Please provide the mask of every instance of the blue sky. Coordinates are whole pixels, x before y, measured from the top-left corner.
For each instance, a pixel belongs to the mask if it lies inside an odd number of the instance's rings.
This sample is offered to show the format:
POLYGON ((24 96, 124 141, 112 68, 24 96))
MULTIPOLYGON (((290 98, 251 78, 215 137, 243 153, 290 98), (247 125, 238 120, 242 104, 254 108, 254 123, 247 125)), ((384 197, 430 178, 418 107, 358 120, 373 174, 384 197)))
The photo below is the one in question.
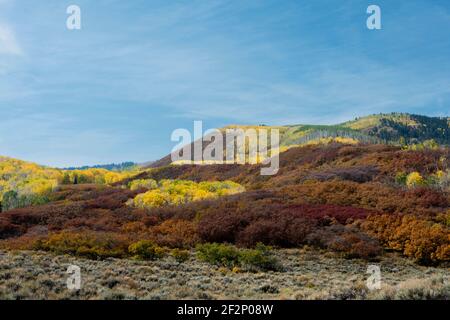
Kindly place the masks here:
POLYGON ((232 123, 252 124, 335 123, 371 113, 398 111, 448 117, 450 101, 450 4, 447 0, 343 1, 307 0, 228 1, 76 0, 0 0, 0 154, 54 166, 66 166, 131 161, 143 162, 156 159, 168 153, 176 143, 170 141, 170 133, 178 127, 192 130, 194 120, 203 120, 205 128, 219 127, 232 123), (380 5, 382 12, 382 30, 371 31, 366 28, 366 7, 371 4, 380 5), (66 9, 71 3, 81 7, 82 30, 71 31, 66 28, 66 9))

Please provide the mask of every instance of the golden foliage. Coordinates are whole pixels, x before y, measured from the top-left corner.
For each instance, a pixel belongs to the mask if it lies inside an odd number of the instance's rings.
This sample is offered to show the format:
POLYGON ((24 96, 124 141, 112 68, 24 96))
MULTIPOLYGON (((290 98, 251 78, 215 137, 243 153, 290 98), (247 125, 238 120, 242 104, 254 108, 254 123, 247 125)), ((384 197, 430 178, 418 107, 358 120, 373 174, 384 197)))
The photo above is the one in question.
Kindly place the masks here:
POLYGON ((131 190, 145 189, 149 190, 156 189, 158 186, 158 184, 156 180, 152 179, 135 179, 137 180, 132 180, 128 185, 131 190))
POLYGON ((140 208, 149 208, 160 207, 166 205, 178 205, 189 202, 212 198, 239 193, 244 191, 244 188, 240 185, 232 181, 214 182, 202 182, 198 183, 187 180, 161 180, 159 183, 158 189, 154 189, 142 194, 136 196, 133 201, 133 205, 140 208))
POLYGON ((128 240, 124 237, 116 234, 87 232, 79 233, 62 232, 50 235, 47 240, 39 240, 35 242, 34 249, 54 252, 58 254, 71 254, 85 257, 93 259, 103 259, 109 257, 114 257, 121 258, 127 255, 128 240))
POLYGON ((406 178, 406 185, 409 187, 413 187, 420 186, 425 184, 423 177, 417 172, 411 172, 406 178))
POLYGON ((64 184, 85 184, 89 183, 96 184, 111 184, 122 180, 131 176, 135 173, 131 171, 118 172, 95 168, 82 170, 65 170, 50 168, 32 163, 0 156, 0 196, 1 208, 3 211, 15 208, 44 203, 49 201, 45 198, 59 185, 64 184))

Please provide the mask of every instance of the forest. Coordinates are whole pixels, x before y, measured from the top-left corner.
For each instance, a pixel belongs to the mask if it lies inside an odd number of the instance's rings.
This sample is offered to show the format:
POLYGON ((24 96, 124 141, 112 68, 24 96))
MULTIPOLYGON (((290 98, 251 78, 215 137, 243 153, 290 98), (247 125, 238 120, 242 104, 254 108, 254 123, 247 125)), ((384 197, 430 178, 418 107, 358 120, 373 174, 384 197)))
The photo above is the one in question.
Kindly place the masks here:
POLYGON ((111 171, 100 168, 74 169, 70 170, 63 170, 41 166, 37 164, 0 156, 0 212, 16 208, 43 204, 49 202, 51 193, 60 185, 77 184, 86 184, 91 183, 100 185, 113 183, 124 179, 134 174, 134 171, 111 171))

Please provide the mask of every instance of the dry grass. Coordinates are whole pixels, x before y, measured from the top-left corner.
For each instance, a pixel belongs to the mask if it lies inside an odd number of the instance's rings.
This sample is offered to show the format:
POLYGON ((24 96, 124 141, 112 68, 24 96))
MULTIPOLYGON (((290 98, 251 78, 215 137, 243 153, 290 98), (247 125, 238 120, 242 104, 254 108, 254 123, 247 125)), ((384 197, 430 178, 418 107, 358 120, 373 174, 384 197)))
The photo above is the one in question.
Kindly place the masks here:
POLYGON ((148 262, 120 259, 108 259, 101 261, 86 260, 69 256, 56 256, 48 253, 19 251, 15 252, 0 251, 0 299, 7 299, 450 299, 450 270, 446 268, 421 267, 405 259, 393 254, 388 254, 377 263, 382 269, 382 290, 370 291, 365 287, 367 263, 361 260, 346 260, 330 253, 324 254, 315 250, 305 249, 278 250, 274 252, 284 268, 278 272, 251 273, 214 267, 196 260, 193 253, 186 263, 178 263, 171 257, 148 262), (82 288, 78 291, 70 291, 66 288, 67 268, 70 264, 79 265, 82 273, 82 288))

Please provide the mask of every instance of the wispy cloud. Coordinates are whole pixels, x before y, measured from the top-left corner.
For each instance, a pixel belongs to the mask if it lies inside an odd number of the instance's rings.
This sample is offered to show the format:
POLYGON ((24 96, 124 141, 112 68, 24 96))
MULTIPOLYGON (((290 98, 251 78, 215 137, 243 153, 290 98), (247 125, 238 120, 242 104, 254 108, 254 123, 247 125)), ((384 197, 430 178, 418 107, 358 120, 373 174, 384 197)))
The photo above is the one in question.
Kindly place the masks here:
POLYGON ((9 26, 4 24, 0 24, 0 54, 18 55, 22 55, 24 53, 23 52, 19 44, 13 31, 9 26))
POLYGON ((448 115, 450 100, 450 25, 448 0, 413 0, 406 2, 379 1, 383 11, 383 30, 368 32, 365 23, 367 1, 358 0, 339 2, 326 0, 258 1, 194 0, 190 1, 142 0, 129 1, 111 0, 76 0, 82 10, 82 30, 72 32, 65 29, 66 5, 64 1, 38 2, 31 0, 0 0, 0 128, 0 152, 46 163, 69 165, 110 160, 117 161, 125 155, 130 160, 146 161, 162 155, 173 146, 170 140, 170 132, 177 127, 191 127, 194 119, 204 120, 207 127, 238 123, 288 124, 293 123, 335 123, 371 113, 399 111, 436 115, 448 115), (14 130, 18 133, 13 138, 7 135, 14 130))

